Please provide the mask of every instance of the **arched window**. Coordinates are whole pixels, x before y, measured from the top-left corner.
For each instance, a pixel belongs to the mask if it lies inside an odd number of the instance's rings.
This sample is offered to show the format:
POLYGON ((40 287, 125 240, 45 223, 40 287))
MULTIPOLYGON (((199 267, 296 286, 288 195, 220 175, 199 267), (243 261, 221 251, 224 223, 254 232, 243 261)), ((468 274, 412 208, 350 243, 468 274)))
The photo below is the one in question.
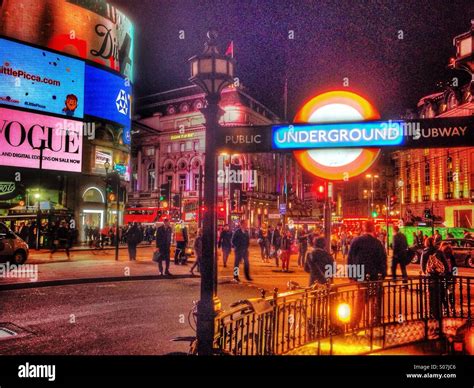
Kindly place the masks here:
POLYGON ((101 190, 96 187, 89 187, 84 191, 83 196, 83 201, 86 202, 105 203, 105 199, 104 195, 101 190))

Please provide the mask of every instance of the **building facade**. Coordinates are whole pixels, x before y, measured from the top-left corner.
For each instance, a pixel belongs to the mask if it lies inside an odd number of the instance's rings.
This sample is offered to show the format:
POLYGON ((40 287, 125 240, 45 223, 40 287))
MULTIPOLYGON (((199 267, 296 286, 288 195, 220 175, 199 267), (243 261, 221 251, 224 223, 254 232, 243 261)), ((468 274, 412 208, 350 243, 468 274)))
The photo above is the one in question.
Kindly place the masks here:
MULTIPOLYGON (((205 153, 205 136, 204 117, 200 111, 205 103, 204 95, 195 85, 159 93, 139 100, 137 110, 138 117, 135 121, 132 156, 132 176, 129 195, 129 207, 163 207, 161 188, 163 184, 170 184, 169 208, 178 208, 184 221, 194 221, 198 219, 200 206, 205 206, 205 197, 200 200, 199 191, 203 176, 205 153)), ((221 224, 240 219, 247 219, 252 226, 259 226, 269 222, 278 222, 281 218, 279 207, 281 201, 286 201, 285 193, 289 189, 299 195, 302 193, 302 174, 294 159, 290 155, 268 154, 222 154, 218 156, 218 219, 221 224)), ((223 91, 221 105, 224 112, 220 121, 220 126, 245 125, 268 125, 279 121, 277 116, 266 107, 247 94, 242 88, 229 87, 223 91)))
MULTIPOLYGON (((442 148, 420 149, 394 153, 393 158, 395 162, 401 214, 406 223, 425 222, 424 213, 426 209, 433 209, 433 214, 448 227, 473 228, 474 198, 474 149, 470 147, 459 147, 455 148, 442 148)), ((467 116, 474 114, 473 83, 469 83, 459 88, 449 88, 444 91, 423 98, 418 102, 419 118, 425 118, 467 116)))

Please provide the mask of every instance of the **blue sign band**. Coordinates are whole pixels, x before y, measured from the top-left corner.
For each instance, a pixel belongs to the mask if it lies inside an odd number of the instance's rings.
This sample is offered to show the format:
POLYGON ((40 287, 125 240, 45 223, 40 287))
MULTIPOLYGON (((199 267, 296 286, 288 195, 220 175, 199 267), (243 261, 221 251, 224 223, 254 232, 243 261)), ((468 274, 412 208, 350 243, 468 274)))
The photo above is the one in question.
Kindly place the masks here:
POLYGON ((402 144, 404 137, 404 121, 378 121, 375 122, 340 123, 291 125, 274 125, 272 128, 272 141, 274 149, 300 149, 323 148, 362 147, 394 146, 402 144))

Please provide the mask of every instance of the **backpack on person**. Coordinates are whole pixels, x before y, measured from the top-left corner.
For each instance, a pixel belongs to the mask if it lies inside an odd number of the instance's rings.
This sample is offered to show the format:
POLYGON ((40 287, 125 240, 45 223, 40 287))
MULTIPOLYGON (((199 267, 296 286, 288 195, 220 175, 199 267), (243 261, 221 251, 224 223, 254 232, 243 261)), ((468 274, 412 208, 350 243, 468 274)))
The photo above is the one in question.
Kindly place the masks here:
POLYGON ((445 271, 445 267, 443 263, 439 258, 436 253, 434 254, 429 255, 426 267, 426 272, 429 274, 436 275, 440 275, 444 273, 445 271))

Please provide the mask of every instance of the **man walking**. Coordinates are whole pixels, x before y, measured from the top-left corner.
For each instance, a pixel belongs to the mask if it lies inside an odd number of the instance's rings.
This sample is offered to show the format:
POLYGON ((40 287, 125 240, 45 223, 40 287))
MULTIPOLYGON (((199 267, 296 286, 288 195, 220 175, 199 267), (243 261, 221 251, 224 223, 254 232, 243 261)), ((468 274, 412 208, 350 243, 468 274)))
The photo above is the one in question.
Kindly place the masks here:
POLYGON ((269 241, 270 249, 270 257, 271 257, 275 258, 276 266, 279 267, 279 261, 278 250, 280 249, 281 243, 281 236, 279 231, 278 228, 274 228, 270 226, 269 231, 267 236, 269 241))
POLYGON ((245 276, 248 281, 252 281, 252 278, 250 276, 249 253, 249 246, 250 238, 246 223, 243 219, 237 229, 234 233, 232 237, 232 245, 235 251, 234 274, 234 281, 240 282, 239 275, 239 265, 242 260, 244 261, 244 270, 245 276))
POLYGON ((306 255, 308 249, 308 245, 309 235, 308 228, 305 224, 305 226, 299 230, 298 237, 299 246, 298 247, 298 254, 297 265, 303 267, 304 269, 305 265, 306 255))
POLYGON ((401 270, 404 283, 406 283, 408 278, 406 267, 407 261, 408 248, 408 244, 406 236, 400 232, 398 225, 394 225, 393 230, 394 233, 392 242, 393 252, 391 268, 393 280, 396 280, 396 268, 399 263, 401 270))
POLYGON ((57 230, 55 235, 55 239, 53 240, 53 244, 52 248, 50 252, 50 258, 52 258, 54 253, 59 249, 65 249, 66 253, 68 259, 70 259, 69 245, 70 241, 70 233, 67 222, 63 220, 60 224, 60 226, 57 230))
POLYGON ((129 258, 130 261, 135 261, 136 259, 137 246, 141 241, 143 236, 141 231, 138 227, 136 222, 133 223, 133 224, 128 230, 125 235, 126 237, 126 241, 128 246, 129 258))
POLYGON ((172 230, 169 221, 166 217, 163 221, 163 225, 157 228, 156 237, 156 248, 155 253, 159 253, 158 262, 159 272, 163 277, 163 268, 162 261, 165 260, 165 270, 164 274, 170 276, 172 275, 169 271, 170 261, 170 248, 171 244, 172 230))
POLYGON ((232 233, 229 228, 229 224, 226 224, 220 234, 220 236, 218 242, 218 248, 222 248, 223 260, 223 266, 227 268, 227 262, 232 246, 231 242, 232 238, 232 233))
MULTIPOLYGON (((359 274, 363 274, 363 278, 368 277, 369 281, 374 281, 378 280, 380 275, 382 279, 386 277, 387 271, 386 253, 383 245, 375 236, 375 227, 373 221, 366 221, 364 224, 364 233, 360 236, 354 239, 350 247, 348 257, 348 265, 353 269, 350 277, 354 280, 363 281, 359 274)), ((362 316, 365 309, 370 309, 372 314, 376 319, 374 323, 378 325, 382 316, 382 287, 377 283, 377 291, 375 295, 366 295, 366 290, 362 287, 358 292, 352 323, 353 327, 357 326, 362 316)))

